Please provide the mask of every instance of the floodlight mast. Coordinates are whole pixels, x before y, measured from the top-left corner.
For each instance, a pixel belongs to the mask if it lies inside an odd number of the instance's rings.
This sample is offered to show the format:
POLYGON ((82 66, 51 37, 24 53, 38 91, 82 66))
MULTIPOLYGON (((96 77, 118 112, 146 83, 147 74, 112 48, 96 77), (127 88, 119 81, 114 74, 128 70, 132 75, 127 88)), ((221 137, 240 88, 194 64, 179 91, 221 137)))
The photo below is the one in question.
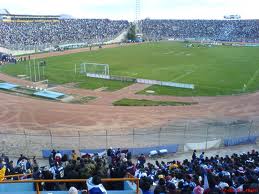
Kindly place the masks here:
POLYGON ((135 12, 136 10, 135 16, 136 16, 135 20, 136 30, 136 34, 142 34, 141 18, 141 0, 136 0, 136 8, 135 12))

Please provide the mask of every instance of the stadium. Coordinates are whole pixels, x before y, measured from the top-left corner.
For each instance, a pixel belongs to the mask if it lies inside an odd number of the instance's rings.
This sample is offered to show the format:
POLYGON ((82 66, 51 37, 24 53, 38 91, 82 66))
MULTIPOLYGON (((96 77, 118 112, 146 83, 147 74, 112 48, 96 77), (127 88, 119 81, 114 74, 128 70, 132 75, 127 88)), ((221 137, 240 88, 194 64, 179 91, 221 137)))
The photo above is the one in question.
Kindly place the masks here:
POLYGON ((259 114, 258 94, 259 86, 259 19, 241 19, 241 15, 226 15, 219 19, 142 19, 142 1, 136 0, 134 21, 109 19, 78 19, 66 15, 12 14, 6 9, 0 10, 0 119, 1 148, 0 165, 0 194, 47 193, 57 194, 74 193, 123 193, 127 194, 136 193, 164 194, 183 193, 259 193, 259 156, 258 152, 259 114))

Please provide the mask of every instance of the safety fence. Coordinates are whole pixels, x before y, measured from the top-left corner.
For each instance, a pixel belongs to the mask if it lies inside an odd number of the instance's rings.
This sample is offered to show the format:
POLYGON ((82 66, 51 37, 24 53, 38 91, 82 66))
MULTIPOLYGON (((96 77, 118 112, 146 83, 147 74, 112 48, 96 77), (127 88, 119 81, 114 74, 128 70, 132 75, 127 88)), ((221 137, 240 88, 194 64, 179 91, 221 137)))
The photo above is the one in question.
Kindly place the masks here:
POLYGON ((20 153, 25 153, 30 156, 42 157, 42 150, 49 150, 53 149, 60 150, 80 150, 83 152, 98 152, 110 147, 117 148, 119 147, 132 149, 133 154, 147 153, 153 150, 167 149, 171 152, 186 152, 194 149, 201 150, 216 149, 228 146, 251 143, 255 143, 259 134, 259 121, 234 121, 230 122, 204 121, 199 122, 195 121, 185 121, 181 122, 169 122, 169 124, 165 126, 149 128, 135 129, 117 129, 95 130, 86 130, 79 128, 63 126, 52 128, 48 127, 43 129, 28 129, 13 131, 15 130, 9 131, 2 128, 0 133, 1 137, 0 148, 2 153, 8 153, 8 155, 19 156, 20 153))
POLYGON ((189 84, 179 83, 173 82, 159 81, 155 80, 141 79, 137 79, 136 82, 139 83, 150 84, 154 85, 167 86, 180 88, 193 89, 194 89, 194 84, 189 84))
POLYGON ((155 85, 166 86, 180 88, 190 89, 194 89, 194 84, 188 84, 182 83, 170 82, 155 80, 142 79, 138 78, 134 78, 123 76, 117 76, 111 75, 113 76, 108 75, 98 74, 90 73, 86 73, 87 78, 88 77, 102 79, 115 80, 120 81, 133 82, 145 84, 155 85))

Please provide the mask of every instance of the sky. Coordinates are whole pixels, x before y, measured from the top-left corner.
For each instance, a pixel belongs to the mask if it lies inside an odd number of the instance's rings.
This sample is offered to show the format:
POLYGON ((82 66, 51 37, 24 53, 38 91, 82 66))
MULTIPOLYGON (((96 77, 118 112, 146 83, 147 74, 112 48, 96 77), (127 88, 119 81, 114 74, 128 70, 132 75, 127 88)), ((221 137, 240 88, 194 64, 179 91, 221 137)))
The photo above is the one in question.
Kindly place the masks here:
MULTIPOLYGON (((259 0, 141 0, 141 12, 140 19, 150 18, 151 19, 223 19, 224 15, 238 14, 243 19, 259 19, 259 0)), ((67 14, 77 18, 97 18, 120 19, 124 19, 132 21, 136 18, 135 14, 136 6, 136 0, 59 0, 0 0, 0 9, 6 9, 13 14, 43 14, 52 15, 67 14)))

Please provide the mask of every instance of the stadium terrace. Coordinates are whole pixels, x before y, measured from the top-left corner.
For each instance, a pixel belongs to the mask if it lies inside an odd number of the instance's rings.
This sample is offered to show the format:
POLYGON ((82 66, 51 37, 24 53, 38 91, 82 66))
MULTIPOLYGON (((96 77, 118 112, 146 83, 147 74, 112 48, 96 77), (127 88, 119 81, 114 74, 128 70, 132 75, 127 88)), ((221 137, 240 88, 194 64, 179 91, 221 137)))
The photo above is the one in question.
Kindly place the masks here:
POLYGON ((259 193, 259 155, 258 151, 259 123, 258 93, 259 87, 259 46, 259 19, 244 20, 237 16, 225 16, 226 20, 205 20, 147 19, 130 22, 126 20, 92 19, 77 19, 55 15, 13 15, 6 10, 0 12, 0 75, 1 119, 0 194, 86 194, 200 194, 259 193), (248 146, 251 151, 242 153, 231 150, 230 155, 216 154, 211 156, 210 149, 217 152, 235 148, 230 146, 248 146), (177 154, 185 154, 181 160, 176 159, 177 154))
MULTIPOLYGON (((40 21, 36 22, 1 22, 0 29, 0 44, 2 47, 9 48, 17 47, 17 44, 22 49, 27 46, 34 46, 34 47, 45 44, 54 46, 59 44, 80 43, 87 43, 104 42, 110 40, 129 28, 131 23, 125 20, 121 20, 117 21, 105 19, 62 19, 57 22, 44 22, 40 21)), ((141 21, 142 25, 142 30, 144 37, 148 40, 152 40, 183 39, 191 38, 197 40, 227 41, 240 42, 255 42, 259 40, 259 20, 152 20, 148 19, 141 21)))
MULTIPOLYGON (((11 179, 12 175, 19 174, 23 174, 21 180, 32 179, 45 181, 43 180, 82 179, 88 179, 88 181, 81 183, 68 183, 64 184, 50 183, 41 184, 39 190, 53 192, 62 188, 63 191, 69 190, 68 193, 72 190, 89 191, 90 194, 98 193, 103 194, 109 191, 121 191, 125 189, 123 182, 111 183, 101 183, 101 179, 106 178, 117 178, 134 177, 139 179, 139 186, 143 194, 159 194, 164 193, 168 194, 181 193, 192 193, 197 194, 208 193, 215 193, 219 194, 224 193, 258 193, 259 189, 259 156, 258 151, 252 150, 251 152, 221 156, 217 155, 208 158, 204 152, 199 153, 194 150, 191 159, 186 159, 182 161, 175 160, 167 162, 161 161, 148 162, 146 157, 143 153, 136 158, 137 162, 133 161, 131 153, 127 150, 109 148, 109 149, 102 153, 91 154, 85 153, 81 156, 74 150, 69 154, 62 154, 58 151, 53 150, 48 157, 49 161, 48 165, 41 167, 35 157, 31 158, 21 155, 16 162, 9 159, 9 157, 3 154, 0 158, 0 181, 6 181, 11 179)), ((0 189, 3 189, 4 184, 0 184, 0 189)), ((18 178, 14 177, 14 180, 18 178)))

